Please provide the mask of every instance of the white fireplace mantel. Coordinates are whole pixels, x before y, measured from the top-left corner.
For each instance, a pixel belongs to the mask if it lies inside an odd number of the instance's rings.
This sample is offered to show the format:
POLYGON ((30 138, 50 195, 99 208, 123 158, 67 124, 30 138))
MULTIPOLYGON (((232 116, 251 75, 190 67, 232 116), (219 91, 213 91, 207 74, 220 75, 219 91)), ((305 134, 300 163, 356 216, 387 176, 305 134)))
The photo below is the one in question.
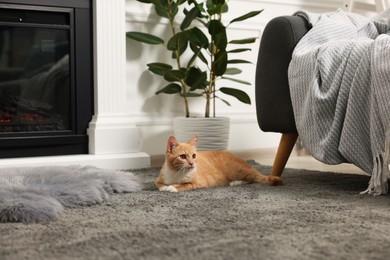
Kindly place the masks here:
POLYGON ((95 104, 94 115, 87 131, 89 138, 89 154, 81 155, 51 156, 22 158, 0 159, 0 167, 20 166, 81 164, 113 169, 124 169, 141 168, 150 166, 150 158, 148 154, 139 151, 139 131, 126 110, 127 106, 126 94, 127 90, 126 75, 125 19, 125 0, 93 0, 94 58, 94 100, 95 104))

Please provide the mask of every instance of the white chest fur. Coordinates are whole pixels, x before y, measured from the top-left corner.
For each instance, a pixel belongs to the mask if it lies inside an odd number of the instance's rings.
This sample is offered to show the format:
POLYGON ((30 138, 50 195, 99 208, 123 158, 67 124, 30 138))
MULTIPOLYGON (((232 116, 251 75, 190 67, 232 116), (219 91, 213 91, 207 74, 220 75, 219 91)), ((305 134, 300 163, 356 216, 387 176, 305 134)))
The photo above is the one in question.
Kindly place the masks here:
POLYGON ((177 184, 184 183, 188 182, 191 177, 195 172, 196 169, 195 168, 189 169, 184 169, 180 171, 174 171, 169 168, 165 163, 162 168, 162 174, 164 183, 167 185, 177 184))

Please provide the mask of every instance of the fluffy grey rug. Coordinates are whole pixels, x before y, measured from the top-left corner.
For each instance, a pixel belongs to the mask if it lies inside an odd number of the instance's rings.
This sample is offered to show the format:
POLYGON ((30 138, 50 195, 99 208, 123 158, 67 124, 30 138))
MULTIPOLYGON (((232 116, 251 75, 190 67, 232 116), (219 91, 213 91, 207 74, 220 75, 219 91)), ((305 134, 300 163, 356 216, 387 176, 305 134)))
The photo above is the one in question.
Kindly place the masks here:
MULTIPOLYGON (((22 259, 148 259, 268 259, 325 259, 387 259, 390 254, 390 196, 378 196, 360 195, 359 192, 365 189, 369 180, 369 176, 290 169, 286 169, 284 176, 285 185, 274 187, 257 184, 229 187, 223 187, 175 193, 158 192, 153 183, 158 174, 158 168, 131 171, 144 179, 143 191, 125 194, 115 194, 100 204, 84 207, 66 208, 57 220, 32 224, 12 223, 0 223, 0 258, 5 260, 22 259)), ((268 174, 270 168, 256 164, 257 168, 268 174)))
POLYGON ((64 207, 71 207, 86 206, 100 203, 107 199, 109 194, 137 191, 141 190, 141 182, 139 178, 128 172, 120 171, 106 170, 93 167, 79 166, 56 166, 34 167, 20 167, 0 169, 0 222, 23 222, 28 223, 55 219, 64 209, 64 207))

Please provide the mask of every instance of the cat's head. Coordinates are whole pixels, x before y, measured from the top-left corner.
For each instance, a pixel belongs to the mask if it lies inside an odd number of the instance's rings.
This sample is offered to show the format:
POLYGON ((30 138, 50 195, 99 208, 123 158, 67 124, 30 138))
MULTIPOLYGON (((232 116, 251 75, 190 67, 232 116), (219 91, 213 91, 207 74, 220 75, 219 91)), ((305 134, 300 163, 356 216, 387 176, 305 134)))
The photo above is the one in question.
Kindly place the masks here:
POLYGON ((170 136, 167 141, 166 158, 166 162, 169 167, 173 170, 179 171, 185 169, 189 170, 195 168, 196 166, 197 148, 196 148, 198 141, 198 135, 194 135, 190 140, 185 143, 178 142, 178 141, 174 136, 170 136))

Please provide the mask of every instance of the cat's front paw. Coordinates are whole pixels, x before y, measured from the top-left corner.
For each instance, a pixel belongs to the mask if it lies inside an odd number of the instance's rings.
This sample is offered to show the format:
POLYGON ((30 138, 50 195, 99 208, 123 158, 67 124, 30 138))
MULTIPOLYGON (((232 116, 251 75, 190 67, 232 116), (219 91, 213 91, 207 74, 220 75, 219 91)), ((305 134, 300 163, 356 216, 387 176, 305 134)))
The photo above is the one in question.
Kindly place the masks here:
POLYGON ((169 186, 164 186, 159 189, 159 191, 175 192, 179 191, 172 185, 167 185, 169 186))

